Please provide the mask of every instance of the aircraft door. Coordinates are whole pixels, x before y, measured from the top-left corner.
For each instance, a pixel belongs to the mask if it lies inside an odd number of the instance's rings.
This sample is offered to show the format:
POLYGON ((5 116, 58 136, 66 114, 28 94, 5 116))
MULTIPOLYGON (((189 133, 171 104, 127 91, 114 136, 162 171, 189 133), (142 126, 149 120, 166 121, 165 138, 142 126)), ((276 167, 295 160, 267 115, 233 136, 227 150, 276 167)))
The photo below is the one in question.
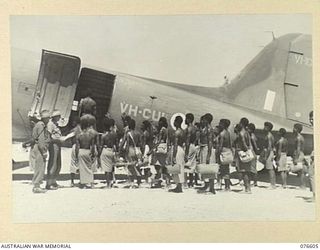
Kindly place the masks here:
POLYGON ((287 68, 285 81, 284 85, 285 91, 286 108, 287 118, 293 120, 308 124, 309 122, 309 113, 313 108, 312 78, 312 47, 310 39, 311 39, 311 36, 300 36, 291 43, 288 58, 288 64, 287 68))
POLYGON ((33 116, 40 113, 43 110, 49 110, 51 113, 54 109, 58 109, 61 113, 61 117, 60 126, 65 127, 68 123, 69 119, 78 81, 78 76, 81 62, 80 58, 73 56, 50 51, 43 50, 40 68, 38 78, 36 89, 29 115, 33 116))
MULTIPOLYGON (((113 93, 114 86, 115 82, 115 75, 89 68, 85 67, 81 69, 76 92, 74 100, 79 103, 81 99, 85 97, 84 94, 87 88, 91 90, 92 97, 96 102, 96 117, 97 121, 96 126, 97 130, 100 132, 104 131, 104 118, 109 109, 113 93)), ((71 116, 78 115, 78 109, 76 108, 71 116)))

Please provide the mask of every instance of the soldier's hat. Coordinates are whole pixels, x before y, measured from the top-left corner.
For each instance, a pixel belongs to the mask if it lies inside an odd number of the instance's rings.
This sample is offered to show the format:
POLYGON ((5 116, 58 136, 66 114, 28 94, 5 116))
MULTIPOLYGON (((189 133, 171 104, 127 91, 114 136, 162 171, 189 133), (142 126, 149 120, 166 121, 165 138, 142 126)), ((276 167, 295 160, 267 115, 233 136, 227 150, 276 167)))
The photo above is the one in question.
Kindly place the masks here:
POLYGON ((61 112, 58 110, 54 110, 51 116, 52 117, 61 116, 61 112))
POLYGON ((39 120, 41 120, 41 115, 36 112, 35 111, 34 117, 39 120))
POLYGON ((50 118, 50 112, 48 110, 45 110, 41 111, 40 115, 41 119, 48 118, 50 118))

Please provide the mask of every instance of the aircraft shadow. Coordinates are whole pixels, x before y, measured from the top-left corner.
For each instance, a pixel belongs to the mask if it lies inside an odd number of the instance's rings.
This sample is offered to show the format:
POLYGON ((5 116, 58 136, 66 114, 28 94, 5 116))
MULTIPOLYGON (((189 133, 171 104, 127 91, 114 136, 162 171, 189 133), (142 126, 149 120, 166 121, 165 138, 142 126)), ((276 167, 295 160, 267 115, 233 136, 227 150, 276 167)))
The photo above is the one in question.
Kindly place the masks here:
POLYGON ((12 160, 12 169, 13 171, 24 168, 28 166, 29 166, 29 161, 16 162, 12 160))
POLYGON ((304 201, 308 203, 312 203, 315 202, 313 197, 301 196, 295 196, 296 198, 300 198, 304 200, 304 201))
MULTIPOLYGON (((289 173, 287 177, 287 185, 291 186, 295 186, 293 187, 289 187, 287 188, 296 189, 294 188, 300 186, 300 179, 298 175, 293 173, 289 173)), ((257 180, 260 182, 270 183, 268 182, 270 182, 268 170, 264 169, 258 172, 257 180)), ((282 183, 281 177, 279 172, 276 172, 276 184, 277 184, 281 185, 282 183)), ((229 176, 233 179, 239 179, 239 173, 235 172, 232 172, 229 176)), ((262 188, 268 188, 263 186, 262 186, 258 186, 262 188)), ((309 185, 309 183, 306 184, 309 185)))

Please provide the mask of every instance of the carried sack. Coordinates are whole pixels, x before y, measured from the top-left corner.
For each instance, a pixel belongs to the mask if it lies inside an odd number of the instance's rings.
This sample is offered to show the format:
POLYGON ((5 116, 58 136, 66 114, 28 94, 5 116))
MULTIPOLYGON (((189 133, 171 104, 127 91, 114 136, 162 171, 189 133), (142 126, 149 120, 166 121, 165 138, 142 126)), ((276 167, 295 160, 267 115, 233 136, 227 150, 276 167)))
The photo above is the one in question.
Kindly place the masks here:
POLYGON ((303 163, 301 162, 296 163, 298 164, 293 164, 293 163, 289 165, 290 171, 294 173, 301 171, 304 169, 303 163))
POLYGON ((120 175, 124 175, 128 176, 129 174, 129 170, 127 166, 121 166, 123 167, 119 167, 115 169, 115 174, 120 175))
POLYGON ((266 164, 266 151, 264 150, 262 150, 259 156, 258 161, 264 165, 266 164))
POLYGON ((134 145, 134 150, 136 157, 140 158, 141 156, 141 152, 140 148, 136 146, 135 142, 131 133, 130 132, 128 133, 134 145))
POLYGON ((135 153, 135 154, 137 157, 141 157, 142 154, 140 148, 138 147, 134 147, 135 153))
POLYGON ((220 156, 220 160, 221 164, 225 165, 226 164, 231 164, 233 162, 234 158, 232 150, 230 148, 230 150, 223 152, 221 152, 220 156))
POLYGON ((295 149, 293 156, 293 161, 296 162, 303 162, 305 158, 303 151, 302 153, 301 151, 299 155, 298 155, 296 150, 295 149))
POLYGON ((165 154, 166 154, 168 150, 167 149, 167 143, 160 143, 157 147, 156 153, 165 154))
MULTIPOLYGON (((168 150, 167 143, 165 142, 160 142, 156 148, 156 151, 154 152, 162 154, 167 154, 168 150)), ((166 130, 166 140, 168 140, 168 130, 166 130)), ((160 132, 163 131, 164 128, 162 128, 160 132)), ((161 138, 158 139, 161 141, 161 138)))
MULTIPOLYGON (((225 150, 227 151, 222 151, 220 155, 220 163, 224 165, 231 164, 234 160, 234 155, 232 150, 230 149, 225 150)), ((232 145, 230 133, 229 135, 229 140, 230 146, 232 145)))
POLYGON ((114 173, 117 175, 129 175, 129 172, 128 167, 129 163, 128 162, 124 162, 124 160, 121 156, 119 159, 118 158, 114 164, 114 173))
POLYGON ((181 172, 180 166, 177 164, 173 165, 167 165, 166 167, 169 174, 180 174, 181 172))
POLYGON ((258 172, 264 169, 265 168, 265 164, 262 163, 258 160, 257 159, 256 165, 256 169, 258 172))
POLYGON ((198 164, 196 168, 196 172, 197 172, 203 175, 210 174, 215 175, 213 174, 218 174, 219 170, 219 165, 215 163, 211 164, 198 164))
POLYGON ((242 151, 239 151, 239 154, 238 152, 241 162, 246 163, 247 163, 253 160, 254 159, 254 155, 252 150, 250 149, 249 148, 246 152, 242 151))
POLYGON ((123 139, 121 139, 119 145, 119 151, 122 152, 126 152, 127 150, 127 141, 123 139))

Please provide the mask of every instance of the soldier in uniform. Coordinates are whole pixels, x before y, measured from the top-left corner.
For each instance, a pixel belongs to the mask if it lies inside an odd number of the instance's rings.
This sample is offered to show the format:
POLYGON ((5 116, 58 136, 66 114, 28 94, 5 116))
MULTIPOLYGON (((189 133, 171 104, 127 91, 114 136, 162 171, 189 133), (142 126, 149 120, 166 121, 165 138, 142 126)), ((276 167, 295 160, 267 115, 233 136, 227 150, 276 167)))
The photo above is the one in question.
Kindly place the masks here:
POLYGON ((59 110, 54 110, 51 116, 51 118, 47 125, 49 133, 50 133, 51 137, 51 141, 49 145, 49 157, 47 171, 47 180, 46 189, 51 190, 56 190, 59 186, 56 181, 61 169, 61 144, 62 134, 60 129, 58 123, 61 117, 61 114, 59 110))
MULTIPOLYGON (((22 146, 24 148, 30 147, 29 156, 29 163, 30 171, 34 171, 35 162, 34 145, 34 141, 32 137, 31 139, 23 143, 22 146)), ((41 119, 42 118, 38 117, 39 115, 37 116, 29 117, 30 125, 31 128, 33 129, 36 123, 40 121, 41 119)))
POLYGON ((43 193, 47 191, 41 188, 40 185, 44 178, 46 158, 47 158, 47 153, 50 141, 50 135, 47 129, 47 125, 49 121, 50 117, 49 111, 45 110, 41 112, 41 121, 38 121, 34 126, 32 135, 33 139, 33 151, 35 160, 34 163, 34 173, 32 181, 34 185, 33 190, 34 193, 43 193))

